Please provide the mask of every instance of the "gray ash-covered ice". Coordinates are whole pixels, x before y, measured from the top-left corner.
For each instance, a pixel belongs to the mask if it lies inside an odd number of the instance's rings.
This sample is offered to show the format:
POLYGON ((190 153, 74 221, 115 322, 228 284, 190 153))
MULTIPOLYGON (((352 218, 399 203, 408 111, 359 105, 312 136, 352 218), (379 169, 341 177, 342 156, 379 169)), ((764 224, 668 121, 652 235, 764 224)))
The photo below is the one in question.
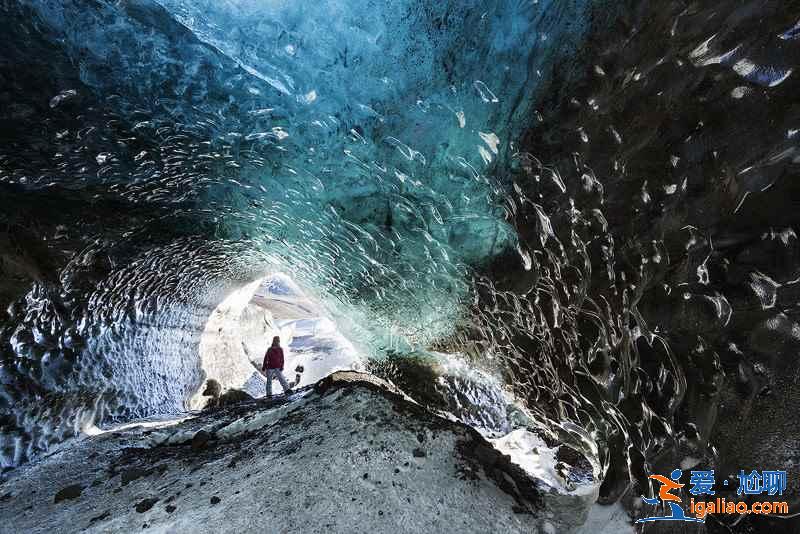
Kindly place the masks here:
MULTIPOLYGON (((553 470, 557 453, 535 438, 508 443, 499 451, 470 427, 431 415, 378 381, 339 374, 325 380, 313 390, 297 394, 291 402, 255 402, 201 414, 185 420, 163 420, 119 428, 83 441, 14 472, 0 493, 0 514, 14 517, 17 531, 124 532, 140 529, 150 532, 193 532, 201 525, 214 533, 249 532, 316 531, 321 528, 330 532, 510 532, 590 532, 576 529, 587 515, 590 519, 603 513, 592 507, 593 469, 577 458, 557 465, 590 479, 567 491, 564 478, 553 470), (539 445, 543 459, 530 458, 519 467, 501 453, 509 450, 512 460, 533 443, 539 445), (86 456, 95 460, 86 465, 86 456)), ((602 519, 606 533, 630 532, 624 515, 616 520, 602 519)))

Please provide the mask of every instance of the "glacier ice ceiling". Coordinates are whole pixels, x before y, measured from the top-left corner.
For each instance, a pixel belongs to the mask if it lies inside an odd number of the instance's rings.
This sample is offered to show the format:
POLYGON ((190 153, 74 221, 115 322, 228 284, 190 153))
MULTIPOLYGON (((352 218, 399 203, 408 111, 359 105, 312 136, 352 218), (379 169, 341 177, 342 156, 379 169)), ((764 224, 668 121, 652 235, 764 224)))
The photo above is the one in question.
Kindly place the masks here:
POLYGON ((497 377, 558 439, 597 442, 605 476, 600 499, 609 502, 643 493, 647 474, 679 464, 716 466, 719 471, 797 464, 800 245, 795 231, 800 218, 798 73, 800 26, 795 2, 725 0, 711 4, 685 1, 428 0, 291 2, 287 0, 19 0, 0 3, 5 30, 0 36, 0 299, 0 454, 4 468, 19 465, 89 426, 182 411, 205 379, 198 350, 210 315, 226 298, 274 272, 289 274, 367 361, 425 352, 461 354, 473 366, 497 377))

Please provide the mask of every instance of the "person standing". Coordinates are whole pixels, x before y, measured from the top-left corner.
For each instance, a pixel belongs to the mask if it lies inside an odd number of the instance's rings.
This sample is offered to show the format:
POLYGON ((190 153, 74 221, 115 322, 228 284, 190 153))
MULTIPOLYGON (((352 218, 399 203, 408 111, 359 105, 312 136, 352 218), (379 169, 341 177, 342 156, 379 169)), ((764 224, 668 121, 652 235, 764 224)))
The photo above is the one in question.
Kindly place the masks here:
POLYGON ((284 394, 288 396, 292 391, 283 374, 284 364, 284 355, 282 347, 280 345, 280 340, 279 336, 275 336, 270 347, 266 352, 262 366, 262 371, 266 377, 266 393, 267 397, 272 397, 272 381, 277 378, 284 390, 284 394))

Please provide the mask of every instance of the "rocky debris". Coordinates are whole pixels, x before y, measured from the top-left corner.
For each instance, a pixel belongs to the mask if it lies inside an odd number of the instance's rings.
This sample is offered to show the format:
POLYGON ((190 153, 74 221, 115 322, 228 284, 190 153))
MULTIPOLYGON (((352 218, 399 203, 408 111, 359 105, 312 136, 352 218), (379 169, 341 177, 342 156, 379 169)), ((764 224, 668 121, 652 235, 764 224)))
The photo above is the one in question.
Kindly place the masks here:
POLYGON ((210 433, 204 430, 199 430, 193 437, 191 441, 191 448, 196 451, 201 450, 207 446, 212 437, 210 433))
POLYGON ((15 517, 15 529, 26 532, 125 532, 141 529, 144 520, 150 529, 163 532, 193 532, 202 527, 218 532, 261 532, 276 524, 290 531, 352 531, 355 524, 364 532, 528 532, 555 528, 557 532, 570 532, 569 523, 547 509, 538 481, 497 450, 473 428, 434 415, 379 378, 352 372, 334 373, 289 401, 258 401, 201 413, 196 417, 155 428, 133 427, 77 441, 59 452, 10 472, 3 488, 15 498, 0 501, 0 516, 15 517), (56 502, 38 502, 36 488, 58 486, 67 479, 72 483, 59 492, 56 502))
POLYGON ((95 522, 97 521, 101 521, 110 517, 110 513, 109 511, 105 511, 105 512, 97 516, 91 518, 89 522, 90 522, 90 524, 95 522))
POLYGON ((140 478, 147 476, 151 473, 151 470, 136 467, 124 471, 121 475, 121 485, 125 486, 131 482, 140 478))
POLYGON ((253 401, 254 399, 251 395, 246 392, 239 389, 229 389, 223 393, 220 383, 214 379, 209 379, 203 392, 202 396, 210 397, 204 409, 211 409, 236 404, 246 401, 253 401))
POLYGON ((158 502, 159 498, 149 498, 143 500, 136 504, 135 509, 138 513, 143 513, 149 510, 158 502))
POLYGON ((305 370, 304 365, 297 365, 295 369, 295 376, 294 380, 289 383, 289 388, 293 388, 297 387, 300 383, 302 379, 302 374, 305 370))
POLYGON ((560 445, 556 452, 556 460, 558 461, 555 467, 557 472, 563 479, 567 488, 574 489, 578 484, 591 482, 595 480, 592 463, 582 453, 567 445, 560 445))
POLYGON ((499 452, 495 448, 481 440, 472 439, 463 441, 459 444, 458 452, 463 461, 470 466, 472 474, 482 472, 489 477, 505 492, 514 497, 516 504, 513 508, 515 513, 525 513, 534 514, 542 508, 543 500, 538 484, 520 467, 512 463, 510 457, 499 452))
POLYGON ((314 385, 314 391, 324 396, 337 390, 355 384, 377 391, 384 395, 393 394, 394 398, 398 397, 405 397, 402 391, 391 384, 371 374, 367 374, 354 371, 338 371, 322 379, 314 385))
POLYGON ((54 503, 58 503, 65 500, 71 500, 80 497, 84 487, 79 484, 73 484, 62 489, 57 492, 54 497, 54 503))

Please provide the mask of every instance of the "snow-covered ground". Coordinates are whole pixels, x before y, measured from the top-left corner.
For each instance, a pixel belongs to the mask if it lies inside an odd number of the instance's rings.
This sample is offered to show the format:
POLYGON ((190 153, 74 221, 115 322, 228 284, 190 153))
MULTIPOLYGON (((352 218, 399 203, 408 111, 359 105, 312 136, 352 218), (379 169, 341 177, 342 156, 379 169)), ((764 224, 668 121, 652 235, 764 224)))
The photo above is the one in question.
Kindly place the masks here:
POLYGON ((596 504, 591 507, 585 522, 576 534, 635 534, 635 530, 631 522, 630 516, 618 502, 612 505, 602 505, 596 504))

